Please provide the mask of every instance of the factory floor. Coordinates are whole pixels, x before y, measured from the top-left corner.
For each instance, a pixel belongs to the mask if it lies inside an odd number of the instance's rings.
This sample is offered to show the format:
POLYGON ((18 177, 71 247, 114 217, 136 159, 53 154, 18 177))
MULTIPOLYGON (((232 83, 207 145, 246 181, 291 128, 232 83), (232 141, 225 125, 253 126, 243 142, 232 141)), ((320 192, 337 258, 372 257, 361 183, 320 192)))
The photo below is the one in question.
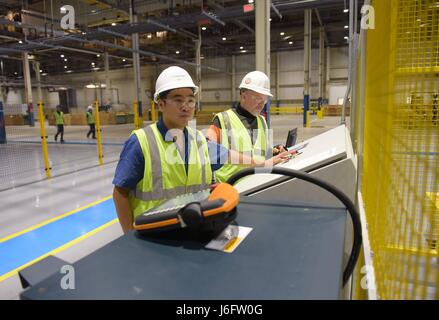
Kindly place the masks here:
MULTIPOLYGON (((122 231, 118 222, 111 196, 113 187, 111 183, 119 154, 123 143, 132 130, 132 124, 103 127, 105 148, 104 166, 97 165, 96 154, 96 146, 93 141, 85 138, 87 127, 66 127, 64 137, 66 145, 53 142, 54 127, 48 129, 51 164, 66 164, 61 168, 54 171, 54 178, 41 180, 44 174, 35 170, 29 170, 23 174, 24 169, 28 170, 28 163, 36 163, 35 168, 40 168, 42 159, 40 144, 31 142, 38 133, 38 128, 8 128, 8 151, 2 146, 0 150, 0 161, 8 164, 0 170, 3 181, 0 186, 0 202, 2 206, 0 217, 0 299, 17 299, 22 289, 17 272, 26 266, 36 262, 49 255, 53 255, 68 262, 73 263, 122 235, 122 231), (21 155, 25 154, 25 158, 14 158, 14 142, 20 150, 21 155)), ((274 143, 284 143, 289 129, 298 128, 298 143, 340 125, 340 117, 326 117, 320 120, 312 116, 311 128, 303 128, 301 115, 284 115, 271 117, 274 143)), ((201 125, 198 129, 207 128, 201 125)))

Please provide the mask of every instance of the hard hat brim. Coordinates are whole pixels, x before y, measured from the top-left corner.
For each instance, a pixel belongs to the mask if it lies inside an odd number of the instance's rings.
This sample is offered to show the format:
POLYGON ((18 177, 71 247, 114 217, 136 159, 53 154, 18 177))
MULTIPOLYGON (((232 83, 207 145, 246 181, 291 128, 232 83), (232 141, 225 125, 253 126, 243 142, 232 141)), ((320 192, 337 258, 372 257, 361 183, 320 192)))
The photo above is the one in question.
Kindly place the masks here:
POLYGON ((154 94, 154 102, 158 103, 159 97, 161 93, 167 91, 176 89, 189 88, 193 89, 194 90, 194 94, 197 94, 199 89, 199 87, 193 84, 190 84, 186 85, 182 84, 181 86, 177 87, 174 86, 176 85, 172 85, 166 86, 162 88, 154 94))

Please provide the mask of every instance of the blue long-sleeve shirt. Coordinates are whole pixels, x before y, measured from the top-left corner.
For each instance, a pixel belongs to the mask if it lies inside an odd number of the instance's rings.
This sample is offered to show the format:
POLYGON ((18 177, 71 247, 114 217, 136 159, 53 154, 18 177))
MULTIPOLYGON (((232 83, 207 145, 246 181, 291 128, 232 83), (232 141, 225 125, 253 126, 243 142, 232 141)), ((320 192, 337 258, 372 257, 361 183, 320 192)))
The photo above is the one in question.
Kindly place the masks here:
MULTIPOLYGON (((136 135, 132 135, 125 143, 121 152, 119 162, 116 168, 113 184, 119 187, 131 190, 135 189, 138 182, 143 179, 145 162, 141 147, 136 135)), ((228 158, 228 149, 219 144, 207 140, 207 143, 212 172, 221 168, 228 158)), ((189 154, 191 139, 189 139, 188 131, 185 127, 184 132, 185 140, 184 157, 186 172, 186 174, 188 170, 189 154)), ((166 135, 168 130, 164 124, 161 118, 157 123, 157 128, 165 141, 172 141, 166 135)))

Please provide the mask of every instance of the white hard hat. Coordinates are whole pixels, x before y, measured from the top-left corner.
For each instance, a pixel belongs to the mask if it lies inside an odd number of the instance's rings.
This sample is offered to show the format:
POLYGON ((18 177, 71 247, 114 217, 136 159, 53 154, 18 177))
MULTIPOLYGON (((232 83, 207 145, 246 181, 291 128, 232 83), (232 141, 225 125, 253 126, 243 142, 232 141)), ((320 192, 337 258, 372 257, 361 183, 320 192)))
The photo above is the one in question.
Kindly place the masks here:
POLYGON ((246 89, 254 91, 268 96, 273 97, 273 96, 270 91, 270 81, 267 75, 264 73, 260 71, 254 71, 245 75, 239 87, 241 89, 246 89))
POLYGON ((156 82, 156 91, 154 95, 154 100, 157 104, 159 97, 159 95, 163 92, 174 89, 183 88, 190 88, 194 89, 194 94, 198 93, 198 87, 194 83, 191 77, 187 71, 182 68, 175 66, 171 66, 161 72, 156 82))
POLYGON ((93 110, 92 106, 89 105, 87 108, 87 110, 93 110))

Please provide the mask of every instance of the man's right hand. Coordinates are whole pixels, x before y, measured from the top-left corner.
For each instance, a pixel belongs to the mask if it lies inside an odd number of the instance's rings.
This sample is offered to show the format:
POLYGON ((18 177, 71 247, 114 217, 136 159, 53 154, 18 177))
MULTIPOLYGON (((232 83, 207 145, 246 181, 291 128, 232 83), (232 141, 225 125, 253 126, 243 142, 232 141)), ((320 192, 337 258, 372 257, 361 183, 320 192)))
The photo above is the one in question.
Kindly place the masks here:
POLYGON ((273 152, 273 156, 275 156, 282 152, 287 151, 285 146, 281 145, 276 145, 275 147, 274 145, 272 152, 273 152))
POLYGON ((290 158, 289 152, 288 151, 284 151, 273 157, 267 160, 263 161, 264 160, 258 161, 256 161, 256 167, 271 167, 278 164, 287 162, 290 158))

